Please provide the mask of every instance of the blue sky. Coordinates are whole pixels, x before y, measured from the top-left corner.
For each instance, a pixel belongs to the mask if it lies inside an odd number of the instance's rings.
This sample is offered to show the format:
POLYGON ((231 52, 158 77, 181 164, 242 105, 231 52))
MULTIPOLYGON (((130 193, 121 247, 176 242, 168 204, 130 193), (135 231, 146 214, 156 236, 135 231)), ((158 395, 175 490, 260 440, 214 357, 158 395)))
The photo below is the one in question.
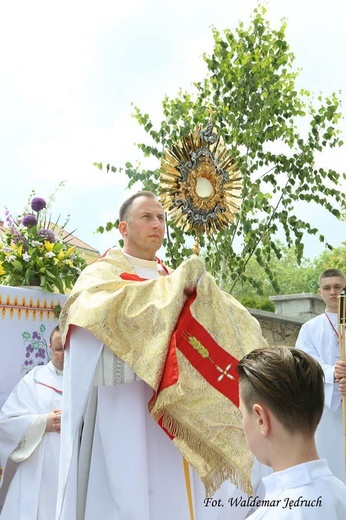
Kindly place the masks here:
MULTIPOLYGON (((129 193, 125 191, 126 180, 118 175, 106 175, 93 167, 93 162, 108 162, 118 166, 128 162, 142 161, 141 153, 133 144, 147 137, 132 116, 132 103, 159 120, 162 98, 166 95, 175 96, 180 88, 187 89, 204 75, 205 69, 202 53, 212 51, 211 25, 220 30, 236 27, 240 19, 246 23, 258 2, 241 0, 177 0, 170 2, 155 0, 128 0, 122 3, 111 0, 62 0, 58 3, 37 0, 1 2, 0 11, 0 132, 1 141, 0 168, 3 186, 0 195, 0 219, 6 206, 16 215, 24 208, 31 190, 47 199, 62 180, 66 185, 58 190, 53 208, 53 217, 71 215, 70 226, 80 238, 102 252, 117 241, 116 232, 100 236, 94 233, 98 226, 116 218, 119 205, 129 193)), ((296 57, 296 66, 302 68, 299 84, 316 93, 321 91, 325 94, 341 90, 344 107, 346 99, 346 53, 345 9, 343 0, 318 0, 267 0, 268 18, 277 28, 282 17, 288 19, 287 39, 296 57)), ((345 225, 326 215, 323 211, 309 208, 309 215, 334 246, 338 246, 345 238, 345 225)), ((345 171, 346 153, 344 149, 326 153, 320 159, 322 165, 345 171)), ((323 247, 316 238, 308 238, 306 254, 311 257, 318 255, 323 247)), ((346 126, 343 120, 343 133, 346 139, 346 126)))

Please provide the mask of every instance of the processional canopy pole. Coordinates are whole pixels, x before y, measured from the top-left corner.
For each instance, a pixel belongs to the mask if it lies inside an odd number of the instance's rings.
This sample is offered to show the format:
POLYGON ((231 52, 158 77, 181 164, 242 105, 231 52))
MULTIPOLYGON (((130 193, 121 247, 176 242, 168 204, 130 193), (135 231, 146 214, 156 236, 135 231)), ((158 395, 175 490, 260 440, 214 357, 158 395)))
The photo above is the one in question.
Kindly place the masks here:
POLYGON ((195 237, 194 254, 199 254, 200 248, 200 236, 204 234, 211 235, 228 227, 239 210, 241 201, 241 176, 236 164, 220 136, 213 132, 213 124, 209 123, 203 130, 200 126, 193 132, 184 136, 168 151, 164 153, 161 168, 160 191, 160 199, 164 208, 172 218, 173 222, 185 232, 191 232, 195 237))
MULTIPOLYGON (((346 361, 346 286, 341 293, 339 297, 338 316, 338 333, 340 353, 340 361, 346 361)), ((345 472, 346 470, 346 396, 343 396, 342 400, 343 412, 343 424, 344 446, 344 456, 345 472)))

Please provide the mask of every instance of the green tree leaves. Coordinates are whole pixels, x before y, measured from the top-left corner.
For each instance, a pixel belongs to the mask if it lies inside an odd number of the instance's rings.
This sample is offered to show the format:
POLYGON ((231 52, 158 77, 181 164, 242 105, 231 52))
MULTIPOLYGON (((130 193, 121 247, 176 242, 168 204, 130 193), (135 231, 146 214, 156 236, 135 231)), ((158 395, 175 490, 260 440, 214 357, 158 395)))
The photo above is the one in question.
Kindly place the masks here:
MULTIPOLYGON (((340 181, 346 176, 330 168, 321 168, 315 159, 322 151, 343 145, 338 126, 341 116, 340 102, 337 94, 316 97, 306 89, 298 89, 297 82, 299 71, 294 68, 294 56, 286 39, 286 22, 274 30, 265 17, 265 8, 259 5, 255 10, 248 28, 241 22, 235 30, 227 29, 223 32, 213 29, 214 48, 211 54, 203 57, 208 71, 204 80, 194 84, 190 92, 179 92, 176 98, 165 97, 162 102, 163 120, 155 126, 149 115, 134 106, 134 116, 147 133, 149 142, 138 145, 145 156, 157 159, 157 169, 143 170, 126 164, 125 171, 129 178, 129 187, 139 181, 144 188, 159 193, 160 160, 164 151, 184 135, 194 130, 197 125, 205 125, 211 120, 230 150, 242 175, 242 206, 234 221, 227 230, 211 238, 202 237, 202 251, 209 269, 218 277, 221 284, 233 292, 239 284, 251 281, 247 268, 254 257, 275 286, 272 260, 281 258, 284 246, 294 250, 298 264, 304 257, 304 233, 315 235, 324 243, 324 238, 312 223, 297 216, 297 208, 300 202, 322 206, 338 219, 345 210, 345 194, 340 181), (285 244, 277 243, 278 233, 285 238, 285 244)), ((191 254, 193 242, 168 220, 166 251, 172 266, 176 266, 191 254)), ((114 168, 107 165, 109 172, 114 168)))

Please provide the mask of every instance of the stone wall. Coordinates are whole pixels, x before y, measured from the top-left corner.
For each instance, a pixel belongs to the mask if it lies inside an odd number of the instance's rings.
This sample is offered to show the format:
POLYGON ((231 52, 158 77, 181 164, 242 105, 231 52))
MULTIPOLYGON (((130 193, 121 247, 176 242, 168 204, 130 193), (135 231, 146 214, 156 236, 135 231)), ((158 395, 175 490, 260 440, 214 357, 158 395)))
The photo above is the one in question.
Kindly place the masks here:
POLYGON ((295 294, 291 295, 283 295, 271 297, 269 299, 275 303, 275 313, 253 309, 248 309, 251 314, 259 321, 263 335, 270 345, 279 345, 294 346, 300 329, 302 324, 312 318, 324 312, 325 305, 321 297, 315 294, 295 294))
POLYGON ((277 345, 294 346, 301 326, 305 322, 303 320, 286 316, 278 315, 274 313, 255 309, 248 309, 251 314, 258 320, 262 330, 262 333, 264 337, 270 345, 277 345))
POLYGON ((303 293, 301 294, 296 294, 273 296, 269 298, 275 305, 275 313, 281 315, 293 317, 301 319, 305 322, 306 321, 324 312, 325 305, 320 295, 309 293, 303 293))

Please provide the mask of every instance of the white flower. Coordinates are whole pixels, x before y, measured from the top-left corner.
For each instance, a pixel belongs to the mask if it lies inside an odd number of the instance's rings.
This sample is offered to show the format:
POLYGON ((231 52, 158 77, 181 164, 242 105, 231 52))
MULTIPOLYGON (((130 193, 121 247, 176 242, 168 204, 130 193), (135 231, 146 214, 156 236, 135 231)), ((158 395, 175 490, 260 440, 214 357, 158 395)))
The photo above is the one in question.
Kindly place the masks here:
POLYGON ((48 258, 52 258, 56 256, 54 252, 46 252, 44 256, 48 258))
POLYGON ((16 256, 14 255, 10 255, 6 257, 5 260, 5 261, 9 263, 13 262, 16 258, 16 256))
POLYGON ((31 254, 30 256, 29 254, 25 252, 22 256, 24 261, 27 262, 29 262, 31 258, 31 254))
POLYGON ((31 243, 34 247, 38 247, 42 245, 42 242, 35 240, 34 239, 31 243))

